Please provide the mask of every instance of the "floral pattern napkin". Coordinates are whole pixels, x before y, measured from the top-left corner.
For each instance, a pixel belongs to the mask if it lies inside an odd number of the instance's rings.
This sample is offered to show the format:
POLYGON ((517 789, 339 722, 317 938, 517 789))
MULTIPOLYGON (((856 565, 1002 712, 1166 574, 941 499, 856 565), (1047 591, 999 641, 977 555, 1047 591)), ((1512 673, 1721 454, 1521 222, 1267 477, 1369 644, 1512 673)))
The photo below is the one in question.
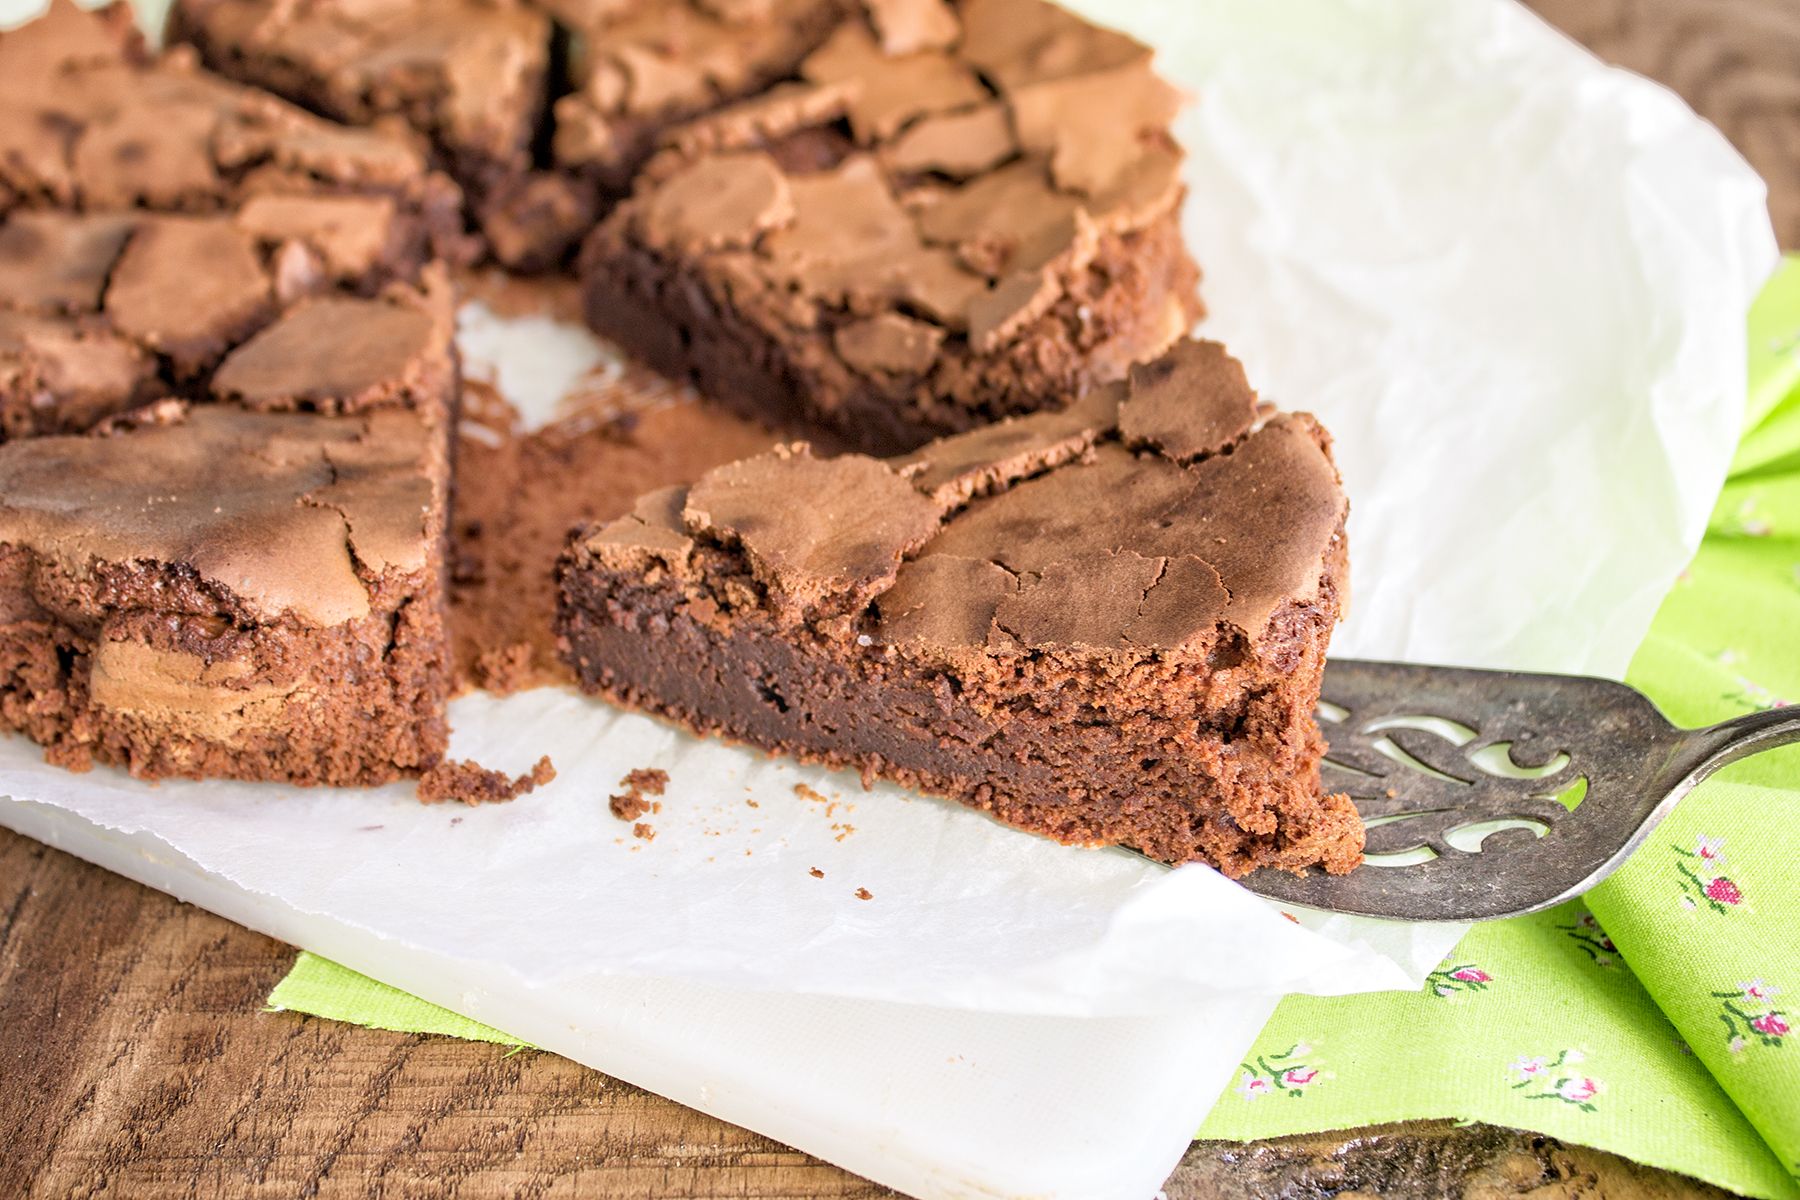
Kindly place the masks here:
MULTIPOLYGON (((1800 1197, 1800 745, 1737 763, 1698 788, 1611 879, 1579 902, 1528 918, 1477 926, 1416 996, 1383 993, 1329 1000, 1294 996, 1283 1003, 1201 1131, 1202 1137, 1250 1139, 1405 1119, 1451 1117, 1533 1129, 1762 1197, 1800 1197)), ((1680 725, 1702 725, 1800 700, 1800 258, 1790 258, 1768 286, 1751 315, 1747 430, 1703 545, 1666 600, 1627 677, 1680 725)))
MULTIPOLYGON (((1583 899, 1534 916, 1477 926, 1417 993, 1377 993, 1338 998, 1291 997, 1279 1007, 1198 1136, 1245 1140, 1406 1120, 1447 1117, 1531 1129, 1772 1200, 1800 1200, 1800 902, 1800 749, 1799 745, 1739 763, 1698 788, 1614 877, 1583 899)), ((1679 724, 1699 725, 1800 699, 1800 259, 1790 259, 1751 315, 1751 391, 1745 437, 1703 547, 1668 598, 1629 675, 1679 724)), ((304 953, 269 1005, 363 1024, 519 1045, 516 1039, 304 953)))

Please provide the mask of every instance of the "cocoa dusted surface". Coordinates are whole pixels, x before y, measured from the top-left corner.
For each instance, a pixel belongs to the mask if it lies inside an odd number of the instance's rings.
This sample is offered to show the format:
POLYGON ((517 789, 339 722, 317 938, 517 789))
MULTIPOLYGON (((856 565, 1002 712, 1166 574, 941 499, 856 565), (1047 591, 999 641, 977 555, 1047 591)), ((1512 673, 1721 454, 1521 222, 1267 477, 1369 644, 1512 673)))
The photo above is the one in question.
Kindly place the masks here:
POLYGON ((1180 153, 1167 133, 1181 96, 1152 72, 1149 48, 1040 0, 968 0, 956 5, 915 1, 858 6, 776 87, 670 131, 639 177, 636 189, 588 238, 581 259, 589 323, 663 371, 693 379, 704 393, 750 415, 829 428, 868 453, 894 453, 1019 412, 1059 405, 1171 345, 1200 315, 1196 269, 1179 239, 1180 153))
POLYGON ((1361 826, 1347 798, 1320 794, 1317 764, 1324 748, 1312 715, 1345 575, 1343 496, 1323 430, 1307 415, 1263 416, 1237 365, 1211 344, 1185 342, 1126 381, 1097 389, 1072 406, 935 442, 904 458, 822 457, 791 443, 642 496, 627 515, 580 532, 561 560, 559 626, 566 655, 583 687, 710 732, 951 796, 1022 827, 1075 843, 1126 843, 1167 861, 1206 860, 1236 876, 1258 866, 1352 868, 1360 857, 1361 826))

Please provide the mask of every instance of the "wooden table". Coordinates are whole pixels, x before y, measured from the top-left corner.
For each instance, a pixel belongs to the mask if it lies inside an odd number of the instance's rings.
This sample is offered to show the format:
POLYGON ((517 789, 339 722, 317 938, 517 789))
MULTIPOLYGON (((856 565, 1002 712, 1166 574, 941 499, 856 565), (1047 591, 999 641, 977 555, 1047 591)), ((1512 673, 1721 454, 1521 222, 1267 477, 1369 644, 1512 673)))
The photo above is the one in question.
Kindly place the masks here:
MULTIPOLYGON (((375 1031, 257 1009, 294 957, 290 948, 0 829, 0 1195, 171 1197, 421 1196, 864 1197, 892 1194, 808 1156, 551 1055, 375 1031)), ((1250 1144, 1196 1143, 1166 1187, 1174 1197, 1328 1196, 1348 1191, 1400 1196, 1656 1197, 1706 1195, 1714 1189, 1535 1134, 1433 1122, 1250 1144)), ((1531 0, 1546 17, 1611 59, 1667 82, 1725 130, 1771 182, 1773 215, 1784 246, 1800 248, 1800 0, 1531 0)))

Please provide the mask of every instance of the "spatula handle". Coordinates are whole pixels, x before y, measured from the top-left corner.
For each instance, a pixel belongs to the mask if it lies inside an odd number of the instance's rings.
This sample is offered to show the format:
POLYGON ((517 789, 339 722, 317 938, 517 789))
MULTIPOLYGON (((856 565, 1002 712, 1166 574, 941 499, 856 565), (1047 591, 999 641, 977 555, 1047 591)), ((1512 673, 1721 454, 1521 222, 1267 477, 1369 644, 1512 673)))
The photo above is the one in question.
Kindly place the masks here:
POLYGON ((1696 781, 1737 760, 1788 744, 1800 743, 1800 706, 1773 708, 1744 715, 1691 733, 1702 759, 1694 777, 1696 781))

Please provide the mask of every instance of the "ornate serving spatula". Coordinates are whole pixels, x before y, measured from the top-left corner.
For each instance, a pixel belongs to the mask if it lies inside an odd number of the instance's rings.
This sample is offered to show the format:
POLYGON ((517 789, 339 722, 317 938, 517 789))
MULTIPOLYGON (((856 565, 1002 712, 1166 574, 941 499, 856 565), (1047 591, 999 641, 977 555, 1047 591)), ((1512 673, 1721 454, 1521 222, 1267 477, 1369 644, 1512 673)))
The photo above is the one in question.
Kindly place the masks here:
POLYGON ((1800 739, 1800 708, 1774 708, 1701 729, 1677 729, 1643 695, 1624 685, 1600 679, 1332 659, 1326 670, 1319 721, 1328 744, 1324 788, 1351 796, 1368 827, 1364 865, 1344 876, 1259 869, 1241 881, 1264 897, 1307 907, 1405 920, 1471 921, 1507 917, 1542 909, 1578 895, 1605 879, 1699 781, 1729 762, 1800 739))

